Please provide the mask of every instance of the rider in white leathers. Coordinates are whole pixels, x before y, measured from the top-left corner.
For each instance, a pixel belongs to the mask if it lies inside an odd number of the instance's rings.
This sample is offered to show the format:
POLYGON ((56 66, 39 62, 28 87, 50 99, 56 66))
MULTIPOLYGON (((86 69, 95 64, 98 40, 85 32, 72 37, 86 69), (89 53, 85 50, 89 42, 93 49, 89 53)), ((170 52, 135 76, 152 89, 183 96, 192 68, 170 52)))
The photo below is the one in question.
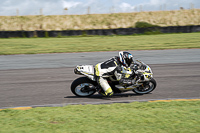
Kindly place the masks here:
POLYGON ((127 68, 130 67, 131 63, 133 63, 133 55, 128 52, 119 51, 119 56, 116 56, 104 62, 100 63, 98 63, 95 67, 95 76, 96 74, 98 84, 100 85, 103 90, 104 91, 100 91, 99 93, 105 96, 111 96, 113 95, 113 91, 108 83, 108 81, 103 77, 111 76, 115 76, 118 81, 123 84, 131 85, 135 83, 135 80, 132 80, 124 77, 122 71, 123 67, 127 68))

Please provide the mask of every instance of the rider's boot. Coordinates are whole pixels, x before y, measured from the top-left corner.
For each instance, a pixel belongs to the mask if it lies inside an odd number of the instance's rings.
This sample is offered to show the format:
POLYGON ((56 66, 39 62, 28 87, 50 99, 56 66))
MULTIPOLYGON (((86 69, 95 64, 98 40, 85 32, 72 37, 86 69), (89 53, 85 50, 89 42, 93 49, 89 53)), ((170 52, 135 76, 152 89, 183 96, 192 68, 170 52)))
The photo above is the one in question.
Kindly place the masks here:
POLYGON ((110 87, 107 91, 106 89, 106 92, 102 89, 99 90, 99 94, 100 94, 107 97, 111 97, 113 94, 113 92, 111 88, 110 87))
POLYGON ((106 96, 106 95, 103 89, 101 89, 97 92, 101 95, 106 96))

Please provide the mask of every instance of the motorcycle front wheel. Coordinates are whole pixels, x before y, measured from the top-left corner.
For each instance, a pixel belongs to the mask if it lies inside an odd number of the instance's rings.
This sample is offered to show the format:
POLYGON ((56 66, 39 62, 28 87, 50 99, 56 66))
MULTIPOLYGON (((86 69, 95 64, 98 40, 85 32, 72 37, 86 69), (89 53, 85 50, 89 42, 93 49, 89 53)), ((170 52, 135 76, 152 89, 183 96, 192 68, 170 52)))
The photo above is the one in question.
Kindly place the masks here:
POLYGON ((137 94, 147 94, 151 92, 155 89, 157 84, 155 80, 155 79, 152 78, 149 82, 144 82, 143 85, 140 86, 134 89, 133 92, 135 92, 137 94))
POLYGON ((96 92, 95 85, 96 87, 96 83, 93 81, 92 81, 86 77, 81 77, 77 79, 72 82, 71 86, 71 90, 74 95, 81 97, 88 97, 92 95, 96 92))

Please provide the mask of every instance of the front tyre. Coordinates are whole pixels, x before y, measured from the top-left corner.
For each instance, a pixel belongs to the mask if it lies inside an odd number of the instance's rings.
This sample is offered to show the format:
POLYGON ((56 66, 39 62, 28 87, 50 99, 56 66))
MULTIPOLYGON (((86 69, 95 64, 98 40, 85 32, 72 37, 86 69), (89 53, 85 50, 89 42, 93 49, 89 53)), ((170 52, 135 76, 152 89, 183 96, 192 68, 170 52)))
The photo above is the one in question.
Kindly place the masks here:
POLYGON ((133 90, 136 94, 147 94, 151 92, 155 89, 157 84, 155 80, 155 79, 152 78, 149 82, 144 82, 143 85, 142 85, 138 87, 133 90))
POLYGON ((92 95, 96 92, 95 85, 96 87, 96 83, 93 81, 92 81, 86 77, 81 77, 77 79, 72 82, 71 86, 71 90, 74 95, 81 97, 88 97, 92 95))

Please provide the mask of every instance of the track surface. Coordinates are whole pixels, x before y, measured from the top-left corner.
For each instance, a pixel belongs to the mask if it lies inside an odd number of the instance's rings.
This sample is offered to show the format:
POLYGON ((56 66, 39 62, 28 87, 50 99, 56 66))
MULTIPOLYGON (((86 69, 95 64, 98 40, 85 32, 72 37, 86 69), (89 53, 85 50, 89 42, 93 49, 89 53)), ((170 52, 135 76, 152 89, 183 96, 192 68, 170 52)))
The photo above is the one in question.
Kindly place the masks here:
MULTIPOLYGON (((129 92, 115 95, 113 98, 103 98, 97 94, 91 97, 87 98, 80 98, 73 95, 70 90, 70 86, 72 81, 81 76, 73 74, 73 67, 62 67, 58 66, 57 68, 52 66, 52 68, 26 68, 26 69, 18 67, 14 68, 10 68, 4 69, 1 66, 0 75, 0 108, 7 107, 38 105, 55 104, 78 103, 82 104, 90 102, 103 102, 103 103, 115 101, 143 100, 156 99, 179 98, 200 98, 200 60, 199 55, 196 57, 199 49, 193 51, 188 49, 189 53, 185 54, 178 52, 176 57, 181 57, 184 59, 184 55, 188 55, 185 58, 191 58, 191 60, 184 60, 180 63, 168 63, 171 61, 165 63, 161 61, 164 57, 157 61, 162 63, 153 64, 149 64, 154 73, 154 77, 157 82, 157 88, 151 94, 143 95, 137 95, 132 92, 129 92), (192 57, 188 57, 189 54, 192 57)), ((167 50, 151 52, 153 51, 146 51, 153 53, 149 58, 154 62, 154 56, 152 55, 162 52, 167 52, 167 50)), ((1 56, 0 58, 12 58, 11 57, 15 58, 17 56, 1 56)), ((178 62, 175 56, 172 60, 178 62)), ((148 62, 150 60, 142 61, 148 62)), ((109 54, 106 56, 110 56, 109 54)), ((23 55, 24 57, 27 55, 23 55)), ((39 63, 42 64, 42 62, 39 63)), ((6 64, 3 65, 6 66, 6 64)))

